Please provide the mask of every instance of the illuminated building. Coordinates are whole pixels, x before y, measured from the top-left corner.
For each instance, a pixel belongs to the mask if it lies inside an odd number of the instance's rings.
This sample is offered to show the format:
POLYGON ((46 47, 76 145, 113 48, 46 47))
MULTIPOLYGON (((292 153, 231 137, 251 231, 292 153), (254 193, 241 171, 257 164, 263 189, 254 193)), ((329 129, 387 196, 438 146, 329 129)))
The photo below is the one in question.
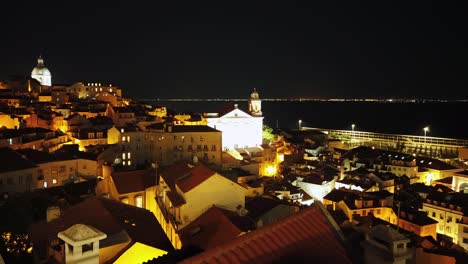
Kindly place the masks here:
POLYGON ((11 193, 29 191, 34 190, 37 184, 38 166, 32 162, 24 158, 13 150, 9 148, 0 148, 0 155, 2 162, 2 166, 0 166, 0 193, 11 193))
POLYGON ((86 85, 81 82, 78 82, 66 88, 67 93, 72 94, 74 97, 79 98, 95 98, 101 93, 108 93, 113 94, 118 97, 122 97, 122 90, 119 88, 111 85, 105 86, 106 85, 101 85, 101 83, 87 83, 86 85))
POLYGON ((258 93, 255 89, 251 96, 249 102, 249 106, 250 114, 247 113, 239 109, 237 104, 234 105, 234 109, 226 113, 205 113, 204 116, 208 125, 222 132, 223 141, 223 149, 225 150, 229 149, 259 146, 262 144, 263 120, 261 109, 261 102, 258 93))
POLYGON ((24 125, 24 123, 22 119, 18 117, 10 115, 4 114, 5 113, 0 113, 0 127, 5 127, 11 129, 15 129, 22 128, 24 125))
POLYGON ((461 192, 468 193, 468 172, 466 169, 465 171, 455 172, 457 173, 453 174, 453 178, 451 184, 451 188, 457 192, 461 192))
POLYGON ((178 233, 183 227, 197 218, 205 211, 215 205, 227 210, 235 212, 244 210, 245 206, 245 188, 238 184, 215 172, 203 165, 192 165, 185 162, 180 162, 175 164, 161 169, 156 193, 157 207, 156 217, 176 249, 181 248, 181 242, 178 233))
POLYGON ((31 77, 31 78, 35 79, 41 83, 41 85, 50 86, 52 85, 52 76, 48 68, 45 67, 43 58, 39 55, 37 66, 32 70, 31 77))
POLYGON ((113 171, 110 176, 104 177, 105 184, 108 184, 110 190, 101 190, 105 193, 109 194, 110 197, 123 203, 135 206, 141 208, 145 208, 151 211, 155 209, 150 207, 155 205, 154 203, 156 179, 156 171, 152 169, 150 170, 142 170, 120 171, 113 171))
POLYGON ((129 124, 136 122, 135 114, 133 111, 126 107, 113 107, 109 105, 106 110, 105 116, 110 117, 113 121, 116 127, 123 127, 129 124))
POLYGON ((96 177, 101 175, 96 158, 93 154, 75 151, 67 153, 64 152, 60 153, 50 153, 29 149, 23 149, 15 151, 20 155, 24 157, 38 166, 37 173, 37 182, 35 186, 33 186, 35 189, 55 187, 74 182, 84 181, 83 177, 96 177))
POLYGON ((468 194, 458 193, 451 193, 431 192, 423 202, 422 211, 426 212, 427 216, 437 221, 437 233, 443 234, 452 238, 454 243, 466 243, 468 240, 462 240, 468 235, 468 229, 464 230, 460 226, 466 216, 466 205, 465 203, 468 199, 468 194), (459 232, 461 228, 463 232, 459 232))
POLYGON ((397 216, 393 209, 393 194, 387 191, 375 192, 360 192, 343 189, 336 189, 327 194, 323 199, 323 204, 331 206, 333 210, 340 210, 347 216, 349 221, 353 220, 354 215, 365 216, 371 214, 378 218, 393 224, 397 224, 397 216))
POLYGON ((451 165, 440 160, 426 157, 416 157, 416 161, 419 168, 418 172, 419 182, 425 183, 427 185, 431 185, 433 181, 435 181, 449 177, 454 175, 455 173, 463 171, 463 169, 455 167, 451 165))
POLYGON ((144 130, 134 127, 129 126, 121 128, 112 127, 108 132, 108 144, 118 143, 121 148, 121 152, 116 154, 120 160, 119 161, 122 165, 130 167, 143 164, 148 164, 152 162, 156 162, 160 165, 166 165, 183 160, 188 161, 199 160, 211 164, 221 165, 221 158, 222 154, 221 145, 221 132, 208 126, 201 126, 197 125, 193 126, 178 126, 170 124, 156 123, 145 127, 144 130), (122 158, 124 153, 126 154, 125 159, 122 158))

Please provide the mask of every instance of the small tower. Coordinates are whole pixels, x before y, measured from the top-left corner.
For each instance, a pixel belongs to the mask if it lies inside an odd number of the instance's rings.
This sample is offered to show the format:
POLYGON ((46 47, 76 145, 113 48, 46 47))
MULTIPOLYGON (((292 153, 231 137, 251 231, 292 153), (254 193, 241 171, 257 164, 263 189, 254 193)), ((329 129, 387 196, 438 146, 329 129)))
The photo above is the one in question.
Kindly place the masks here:
POLYGON ((249 111, 252 116, 258 116, 256 117, 262 116, 261 105, 261 100, 259 97, 259 95, 255 87, 253 91, 251 94, 249 101, 249 111))
POLYGON ((32 70, 31 77, 37 80, 42 84, 40 85, 50 86, 52 85, 51 78, 51 74, 48 68, 45 67, 43 58, 40 55, 37 61, 37 66, 32 70))
POLYGON ((99 241, 106 238, 107 235, 96 229, 86 225, 80 224, 75 224, 66 230, 58 233, 58 238, 62 239, 65 243, 65 263, 70 264, 80 263, 81 264, 99 264, 99 241))

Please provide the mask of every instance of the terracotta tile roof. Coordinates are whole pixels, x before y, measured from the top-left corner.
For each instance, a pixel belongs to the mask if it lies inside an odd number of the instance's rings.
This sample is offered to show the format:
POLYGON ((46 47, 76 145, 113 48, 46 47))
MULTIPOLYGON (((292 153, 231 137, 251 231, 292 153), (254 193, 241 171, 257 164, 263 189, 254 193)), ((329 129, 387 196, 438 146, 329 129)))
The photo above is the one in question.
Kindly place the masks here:
POLYGON ((175 183, 180 188, 182 192, 186 193, 196 187, 216 173, 214 171, 203 165, 197 165, 196 167, 192 168, 189 174, 185 175, 184 176, 177 179, 175 183))
POLYGON ((172 165, 164 167, 162 167, 160 171, 160 175, 171 190, 175 190, 175 180, 179 178, 187 175, 190 173, 191 169, 188 162, 186 161, 181 161, 172 165))
POLYGON ((327 218, 318 206, 314 206, 292 216, 265 227, 241 236, 236 239, 218 246, 181 262, 182 263, 291 263, 301 263, 305 262, 324 263, 352 263, 347 255, 343 246, 338 239, 327 218))
POLYGON ((2 163, 0 167, 0 173, 28 169, 38 167, 30 161, 25 158, 19 153, 7 147, 3 148, 0 148, 0 155, 2 163))
POLYGON ((178 126, 174 126, 172 132, 176 133, 189 132, 217 132, 221 133, 220 131, 211 127, 204 125, 182 125, 178 126))
POLYGON ((141 243, 168 251, 174 250, 172 245, 165 234, 154 215, 148 210, 124 204, 110 199, 93 197, 82 202, 65 210, 60 217, 47 223, 44 222, 32 224, 30 230, 30 234, 36 250, 42 251, 46 250, 48 241, 57 238, 57 233, 63 231, 76 224, 85 224, 97 229, 106 234, 107 238, 102 241, 101 247, 109 246, 117 243, 121 243, 122 232, 126 232, 132 241, 141 243))
POLYGON ((113 172, 111 176, 116 187, 118 192, 122 194, 134 192, 143 191, 147 188, 155 186, 156 182, 156 175, 154 170, 138 170, 136 171, 113 172))
POLYGON ((255 224, 245 217, 242 217, 233 212, 213 206, 185 227, 179 233, 184 247, 189 246, 195 246, 205 250, 234 239, 246 231, 255 229, 255 224))
POLYGON ((112 107, 115 112, 120 113, 133 113, 133 111, 126 107, 112 107))
POLYGON ((282 203, 280 200, 270 197, 262 196, 258 196, 254 198, 246 201, 245 206, 245 208, 249 211, 248 216, 254 219, 258 218, 282 203))
POLYGON ((169 191, 168 193, 167 191, 167 195, 169 199, 174 207, 178 207, 186 203, 183 197, 180 196, 177 192, 173 191, 169 191))

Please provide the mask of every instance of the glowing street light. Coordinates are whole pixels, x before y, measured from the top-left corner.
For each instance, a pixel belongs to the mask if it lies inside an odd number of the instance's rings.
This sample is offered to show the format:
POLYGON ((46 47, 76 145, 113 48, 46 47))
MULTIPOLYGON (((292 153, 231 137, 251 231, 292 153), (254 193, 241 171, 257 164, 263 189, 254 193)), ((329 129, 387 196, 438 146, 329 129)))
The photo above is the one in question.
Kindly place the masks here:
POLYGON ((354 136, 354 132, 355 124, 352 124, 351 126, 352 130, 351 137, 351 143, 352 143, 354 136))
POLYGON ((426 146, 426 136, 428 131, 429 133, 429 127, 427 126, 423 128, 424 134, 424 143, 426 146))
POLYGON ((301 126, 302 120, 300 119, 299 118, 298 123, 299 130, 301 130, 301 126))

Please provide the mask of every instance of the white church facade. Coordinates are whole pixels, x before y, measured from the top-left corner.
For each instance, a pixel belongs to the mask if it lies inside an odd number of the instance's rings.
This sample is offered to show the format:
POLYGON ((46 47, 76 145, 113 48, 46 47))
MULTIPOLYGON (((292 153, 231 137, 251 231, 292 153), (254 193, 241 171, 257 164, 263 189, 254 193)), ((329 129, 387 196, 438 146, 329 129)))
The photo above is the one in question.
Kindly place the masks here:
POLYGON ((206 113, 204 117, 207 121, 207 125, 220 131, 222 131, 222 145, 224 150, 257 146, 262 145, 263 119, 261 108, 261 100, 257 91, 254 89, 249 100, 249 110, 250 114, 239 109, 237 104, 234 105, 234 109, 222 115, 215 113, 206 113))
POLYGON ((48 68, 45 67, 44 62, 42 56, 39 56, 37 66, 33 69, 31 74, 31 78, 35 79, 41 83, 41 85, 50 86, 52 85, 52 77, 50 72, 48 68))

